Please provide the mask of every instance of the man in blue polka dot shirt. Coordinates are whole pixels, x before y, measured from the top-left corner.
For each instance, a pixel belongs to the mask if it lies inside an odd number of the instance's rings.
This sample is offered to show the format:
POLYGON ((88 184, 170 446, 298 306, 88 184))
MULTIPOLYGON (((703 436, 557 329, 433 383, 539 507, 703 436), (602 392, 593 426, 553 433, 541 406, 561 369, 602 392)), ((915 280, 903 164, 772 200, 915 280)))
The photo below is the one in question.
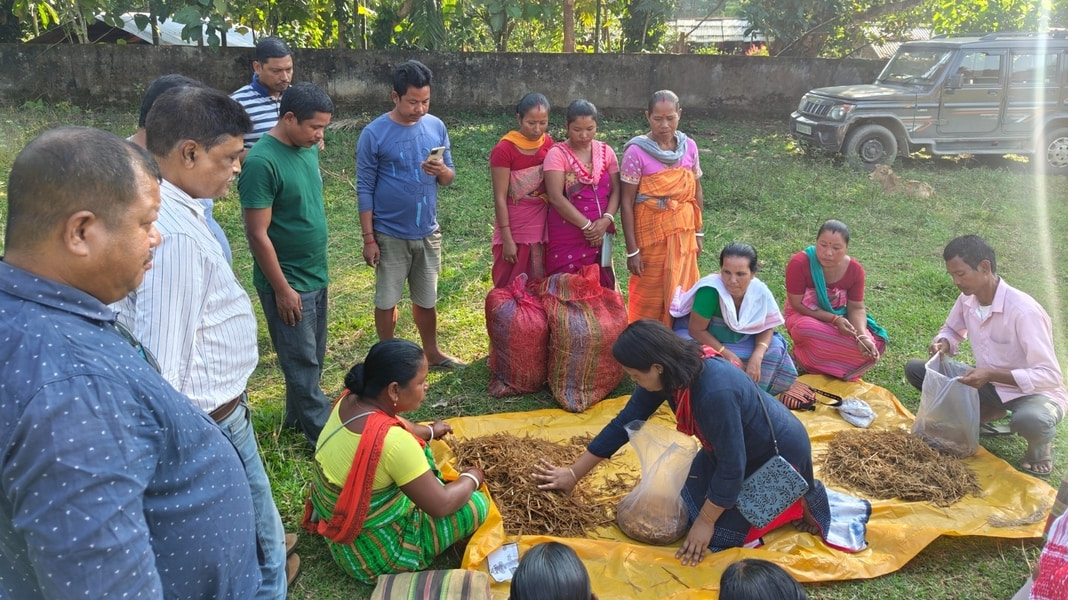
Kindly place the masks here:
POLYGON ((161 241, 154 224, 160 205, 158 165, 147 153, 109 133, 85 128, 59 128, 43 133, 24 148, 14 162, 8 182, 8 215, 5 234, 5 255, 0 262, 0 598, 252 598, 260 582, 251 495, 242 464, 234 448, 208 416, 173 389, 154 368, 155 360, 117 326, 109 305, 136 288, 151 265, 152 251, 161 241))

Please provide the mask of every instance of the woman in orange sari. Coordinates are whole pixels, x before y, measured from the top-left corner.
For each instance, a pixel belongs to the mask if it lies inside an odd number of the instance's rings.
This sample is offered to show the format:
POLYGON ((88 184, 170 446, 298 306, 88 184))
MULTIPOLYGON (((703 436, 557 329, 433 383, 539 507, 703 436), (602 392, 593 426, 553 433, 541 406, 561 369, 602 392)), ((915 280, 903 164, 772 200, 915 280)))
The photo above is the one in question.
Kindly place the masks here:
POLYGON ((669 312, 670 301, 679 290, 689 290, 700 277, 697 258, 702 246, 702 215, 703 195, 699 180, 702 175, 696 143, 677 129, 681 111, 677 95, 667 89, 653 93, 646 115, 650 128, 649 133, 632 138, 626 145, 620 171, 622 187, 621 211, 630 277, 628 295, 628 320, 633 322, 643 318, 656 319, 671 327, 673 319, 669 312))
POLYGON ((554 142, 546 133, 550 107, 547 99, 541 93, 529 93, 522 98, 516 108, 516 113, 519 129, 511 131, 502 138, 490 153, 490 166, 495 213, 495 226, 493 236, 493 264, 491 273, 494 287, 506 287, 517 275, 526 274, 531 282, 545 277, 544 258, 544 245, 546 241, 546 219, 548 206, 542 169, 544 158, 554 142))

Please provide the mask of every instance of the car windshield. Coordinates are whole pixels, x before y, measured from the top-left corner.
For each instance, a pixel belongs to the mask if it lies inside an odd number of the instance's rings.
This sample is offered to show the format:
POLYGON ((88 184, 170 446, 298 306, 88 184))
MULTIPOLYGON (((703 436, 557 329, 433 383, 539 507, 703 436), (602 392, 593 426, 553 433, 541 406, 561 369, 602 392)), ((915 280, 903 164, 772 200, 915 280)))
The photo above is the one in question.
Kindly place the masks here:
POLYGON ((917 84, 930 84, 937 80, 945 69, 952 55, 952 51, 931 49, 925 50, 903 50, 898 52, 883 69, 876 81, 878 83, 917 84))

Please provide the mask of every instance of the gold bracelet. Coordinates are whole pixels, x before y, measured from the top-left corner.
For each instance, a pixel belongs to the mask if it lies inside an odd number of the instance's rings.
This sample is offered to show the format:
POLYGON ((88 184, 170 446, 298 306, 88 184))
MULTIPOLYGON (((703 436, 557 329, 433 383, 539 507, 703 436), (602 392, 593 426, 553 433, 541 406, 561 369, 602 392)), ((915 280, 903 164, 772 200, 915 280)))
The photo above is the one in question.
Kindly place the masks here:
POLYGON ((765 343, 767 342, 757 342, 757 345, 762 346, 766 349, 769 349, 769 344, 765 343))
POLYGON ((575 484, 577 484, 579 479, 574 471, 572 467, 568 466, 568 470, 572 476, 575 482, 575 484))
POLYGON ((699 512, 699 516, 703 518, 710 523, 710 524, 715 525, 716 521, 704 513, 703 508, 699 512))

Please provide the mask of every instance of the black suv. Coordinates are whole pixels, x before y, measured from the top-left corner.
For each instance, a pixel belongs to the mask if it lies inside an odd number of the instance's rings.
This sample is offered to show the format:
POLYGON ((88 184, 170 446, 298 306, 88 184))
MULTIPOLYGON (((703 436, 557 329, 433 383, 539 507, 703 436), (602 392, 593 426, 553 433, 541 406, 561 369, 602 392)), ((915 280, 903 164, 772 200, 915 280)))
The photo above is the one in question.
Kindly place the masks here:
POLYGON ((1031 155, 1033 161, 1042 160, 1048 173, 1068 173, 1068 41, 1064 31, 1045 33, 1002 33, 965 37, 937 37, 928 41, 904 43, 873 84, 817 88, 806 93, 791 118, 791 133, 805 146, 840 152, 850 161, 871 168, 878 164, 891 164, 899 153, 903 155, 925 148, 935 155, 959 154, 990 155, 1018 154, 1031 155))

